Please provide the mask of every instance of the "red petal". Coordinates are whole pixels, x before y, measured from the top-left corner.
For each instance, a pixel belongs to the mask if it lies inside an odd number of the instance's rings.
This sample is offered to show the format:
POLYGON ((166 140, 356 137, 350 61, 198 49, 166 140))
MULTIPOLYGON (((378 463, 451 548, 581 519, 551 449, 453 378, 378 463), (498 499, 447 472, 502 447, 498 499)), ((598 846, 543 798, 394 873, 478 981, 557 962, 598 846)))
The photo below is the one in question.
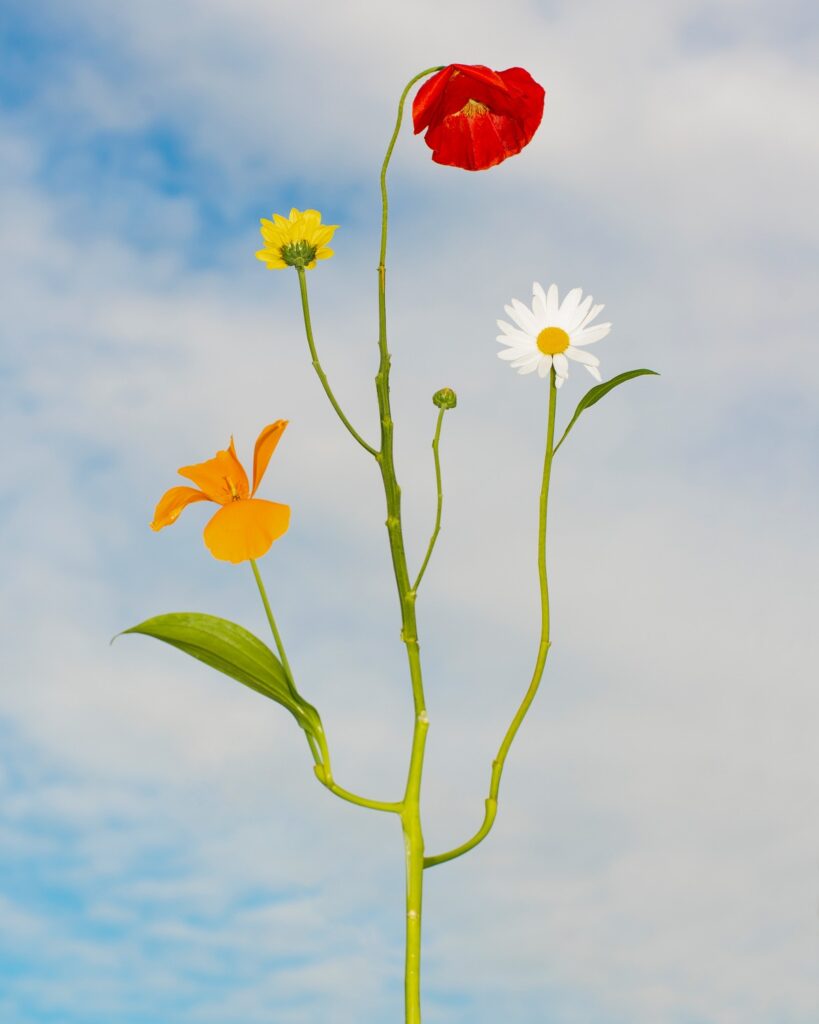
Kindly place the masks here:
POLYGON ((417 94, 413 104, 413 121, 416 134, 433 123, 461 109, 471 98, 491 106, 507 94, 508 90, 499 74, 484 66, 454 64, 448 66, 426 81, 417 94))
POLYGON ((483 170, 502 162, 505 158, 519 151, 521 146, 515 147, 513 139, 508 136, 515 130, 509 120, 488 114, 476 117, 468 117, 453 114, 440 125, 429 129, 425 140, 433 151, 433 160, 438 163, 470 170, 483 170))
POLYGON ((450 65, 429 79, 419 91, 412 106, 415 133, 427 128, 425 141, 432 150, 435 162, 472 170, 486 169, 519 152, 531 140, 542 118, 545 95, 543 88, 522 68, 511 68, 499 73, 478 65, 450 65), (462 110, 470 100, 488 107, 486 114, 463 115, 462 110))

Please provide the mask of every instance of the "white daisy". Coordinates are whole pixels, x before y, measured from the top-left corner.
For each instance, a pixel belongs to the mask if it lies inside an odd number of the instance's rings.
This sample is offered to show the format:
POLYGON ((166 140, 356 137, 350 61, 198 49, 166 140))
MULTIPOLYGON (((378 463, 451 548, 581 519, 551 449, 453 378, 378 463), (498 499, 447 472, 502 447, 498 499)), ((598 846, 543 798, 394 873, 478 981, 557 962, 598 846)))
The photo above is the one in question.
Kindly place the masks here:
POLYGON ((539 283, 534 283, 532 309, 515 299, 503 308, 514 324, 501 320, 496 322, 503 333, 496 338, 506 348, 497 354, 521 374, 537 372, 541 378, 547 377, 553 365, 556 373, 556 386, 560 388, 568 376, 569 358, 582 364, 596 380, 600 381, 599 360, 583 348, 610 334, 611 322, 590 326, 604 307, 592 304, 592 297, 588 296, 581 301, 582 289, 574 287, 559 304, 557 285, 551 284, 546 293, 539 283))

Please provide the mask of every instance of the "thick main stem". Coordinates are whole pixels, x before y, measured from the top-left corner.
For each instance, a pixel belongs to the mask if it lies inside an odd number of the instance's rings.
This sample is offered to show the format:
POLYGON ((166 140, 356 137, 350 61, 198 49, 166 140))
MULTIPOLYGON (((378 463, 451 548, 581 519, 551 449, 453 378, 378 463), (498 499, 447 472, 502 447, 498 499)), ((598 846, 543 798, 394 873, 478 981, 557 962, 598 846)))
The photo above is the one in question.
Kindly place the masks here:
POLYGON ((416 594, 409 579, 401 519, 401 491, 396 477, 393 449, 393 426, 389 387, 390 358, 387 341, 386 296, 386 257, 388 218, 387 169, 400 130, 405 101, 410 89, 418 80, 439 69, 435 67, 421 72, 408 83, 400 98, 395 126, 381 169, 380 180, 382 216, 378 279, 378 327, 379 366, 375 381, 380 418, 381 442, 378 458, 386 499, 386 524, 401 613, 401 638, 406 646, 414 704, 414 724, 410 763, 401 816, 406 855, 406 905, 405 1024, 421 1024, 420 984, 421 923, 424 853, 424 844, 420 813, 420 790, 426 737, 429 724, 425 706, 415 609, 416 594))

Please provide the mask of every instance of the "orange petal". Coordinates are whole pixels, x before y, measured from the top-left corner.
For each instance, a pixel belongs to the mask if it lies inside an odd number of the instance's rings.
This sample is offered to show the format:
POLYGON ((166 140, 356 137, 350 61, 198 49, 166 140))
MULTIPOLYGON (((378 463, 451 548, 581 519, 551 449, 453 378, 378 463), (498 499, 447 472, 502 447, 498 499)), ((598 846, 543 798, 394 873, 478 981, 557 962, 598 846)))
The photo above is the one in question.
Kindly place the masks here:
POLYGON ((168 490, 162 497, 156 507, 151 527, 154 531, 158 531, 165 527, 174 523, 183 509, 192 503, 208 499, 207 495, 193 488, 182 486, 177 486, 168 490))
POLYGON ((205 494, 209 499, 222 504, 227 504, 237 498, 248 498, 249 488, 246 474, 236 455, 233 438, 231 438, 229 449, 217 451, 214 458, 202 463, 179 468, 179 474, 193 481, 205 494))
POLYGON ((204 532, 205 544, 215 558, 234 563, 260 558, 268 551, 274 541, 286 532, 289 525, 290 510, 288 506, 260 499, 235 500, 219 509, 206 526, 204 532))
POLYGON ((286 420, 278 420, 264 428, 260 433, 255 445, 253 471, 253 486, 251 494, 255 493, 265 473, 271 457, 288 423, 286 420))

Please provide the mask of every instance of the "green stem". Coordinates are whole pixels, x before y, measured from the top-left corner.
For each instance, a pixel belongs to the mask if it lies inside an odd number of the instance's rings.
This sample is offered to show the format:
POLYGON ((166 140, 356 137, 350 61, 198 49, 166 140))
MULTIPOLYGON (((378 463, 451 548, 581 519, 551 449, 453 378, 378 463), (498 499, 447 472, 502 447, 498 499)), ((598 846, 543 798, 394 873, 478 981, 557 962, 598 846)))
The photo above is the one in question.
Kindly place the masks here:
POLYGON ((419 586, 425 572, 433 551, 441 526, 443 496, 439 449, 440 436, 443 418, 446 411, 446 407, 441 407, 439 410, 434 437, 432 442, 437 492, 437 505, 435 523, 426 553, 417 577, 412 588, 417 594, 419 586))
POLYGON ((387 514, 386 524, 401 613, 401 637, 406 646, 414 706, 414 724, 410 762, 401 815, 406 855, 406 905, 405 1024, 421 1024, 420 982, 421 926, 424 850, 420 811, 420 790, 426 739, 429 723, 426 713, 415 611, 415 592, 410 583, 404 546, 401 516, 401 493, 395 470, 393 448, 393 426, 389 388, 390 357, 387 338, 386 293, 386 255, 388 224, 387 170, 400 130, 406 98, 413 85, 422 78, 441 69, 436 67, 424 70, 409 81, 400 97, 395 126, 381 169, 380 180, 382 215, 378 276, 378 325, 379 368, 375 380, 381 427, 381 443, 378 458, 385 493, 387 514))
POLYGON ((380 257, 380 268, 384 266, 386 255, 388 216, 388 202, 386 182, 387 169, 400 131, 406 97, 414 84, 424 77, 442 70, 444 66, 436 66, 424 70, 416 75, 407 83, 400 97, 394 130, 389 143, 381 169, 380 182, 382 205, 382 215, 380 257))
MULTIPOLYGON (((397 802, 387 802, 372 800, 358 795, 340 787, 333 781, 329 749, 323 728, 318 737, 319 748, 313 735, 305 730, 306 737, 315 761, 314 771, 320 782, 337 796, 352 803, 373 809, 397 813, 401 812, 402 804, 397 802)), ((288 687, 293 695, 301 702, 301 698, 296 688, 293 675, 256 561, 250 558, 251 566, 285 674, 288 687)))
POLYGON ((352 425, 342 410, 333 393, 319 360, 313 336, 309 306, 305 268, 297 267, 305 330, 314 369, 332 406, 343 424, 359 445, 375 457, 379 455, 375 448, 368 444, 352 425))
POLYGON ((249 559, 250 563, 276 646, 285 674, 288 686, 293 696, 299 697, 292 672, 283 644, 266 592, 257 564, 254 559, 249 559))
POLYGON ((414 723, 410 762, 404 796, 399 805, 366 800, 337 787, 332 781, 328 760, 326 772, 319 766, 316 773, 322 782, 337 795, 360 805, 400 813, 406 848, 407 906, 405 986, 406 1024, 421 1024, 420 987, 421 909, 424 849, 420 815, 420 792, 426 736, 429 724, 425 707, 415 609, 416 593, 410 582, 404 545, 401 515, 401 493, 395 471, 393 447, 393 426, 389 389, 390 356, 387 341, 386 292, 386 257, 388 218, 387 170, 400 131, 407 94, 417 81, 443 68, 438 66, 422 71, 411 79, 401 94, 395 125, 380 172, 382 216, 378 274, 378 332, 379 366, 375 381, 380 421, 380 449, 374 449, 354 429, 338 405, 319 362, 313 338, 304 269, 297 268, 307 337, 314 368, 335 411, 353 438, 376 459, 380 467, 386 502, 386 525, 401 614, 401 638, 406 647, 414 707, 414 723))
MULTIPOLYGON (((254 576, 282 665, 288 687, 294 697, 300 700, 300 696, 296 688, 293 674, 284 647, 266 592, 257 564, 254 559, 249 559, 254 576)), ((305 730, 305 735, 315 762, 317 766, 321 764, 321 755, 314 739, 310 732, 305 730)))
POLYGON ((534 699, 541 681, 550 645, 550 616, 548 582, 546 560, 546 538, 549 488, 554 448, 556 401, 556 375, 552 368, 550 379, 547 437, 539 505, 538 554, 538 565, 541 605, 541 625, 540 640, 534 670, 529 687, 504 737, 492 767, 489 794, 486 800, 484 820, 480 828, 468 841, 445 853, 425 858, 424 866, 428 868, 459 857, 479 844, 489 833, 495 821, 499 788, 505 760, 516 734, 534 699))
POLYGON ((322 734, 320 738, 323 762, 322 766, 317 764, 314 770, 319 781, 332 793, 342 799, 356 805, 375 810, 400 814, 403 807, 402 802, 388 802, 375 800, 363 797, 343 788, 336 784, 333 778, 330 762, 330 757, 326 737, 322 734))

